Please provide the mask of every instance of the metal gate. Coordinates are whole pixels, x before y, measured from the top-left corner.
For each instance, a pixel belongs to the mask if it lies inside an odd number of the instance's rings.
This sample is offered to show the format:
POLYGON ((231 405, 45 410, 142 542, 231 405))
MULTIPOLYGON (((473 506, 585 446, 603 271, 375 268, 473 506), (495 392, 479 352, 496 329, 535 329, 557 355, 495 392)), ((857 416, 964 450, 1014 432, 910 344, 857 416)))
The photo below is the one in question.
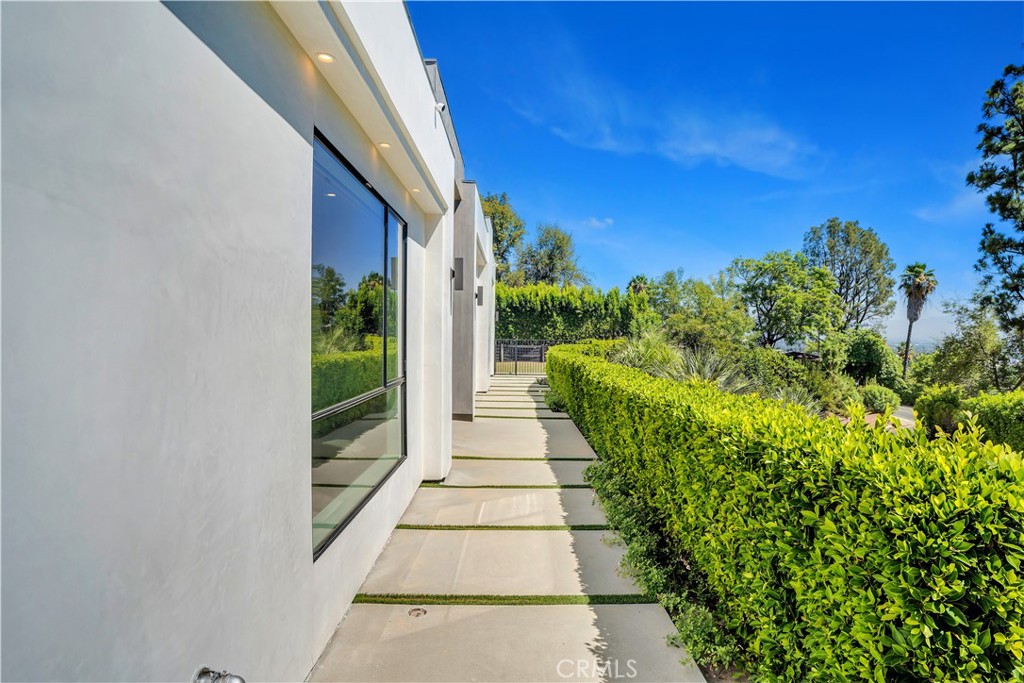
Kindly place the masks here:
POLYGON ((496 340, 494 375, 543 375, 545 371, 546 354, 549 348, 563 342, 548 340, 496 340))

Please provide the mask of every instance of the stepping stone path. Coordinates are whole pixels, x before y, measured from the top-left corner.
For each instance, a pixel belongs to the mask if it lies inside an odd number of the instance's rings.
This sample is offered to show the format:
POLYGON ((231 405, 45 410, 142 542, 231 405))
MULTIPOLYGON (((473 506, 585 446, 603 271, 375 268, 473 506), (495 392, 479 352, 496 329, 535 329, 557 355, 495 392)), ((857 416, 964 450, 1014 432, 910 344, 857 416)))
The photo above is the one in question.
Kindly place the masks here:
POLYGON ((490 391, 477 396, 475 421, 453 423, 453 467, 445 482, 425 484, 417 493, 346 616, 311 673, 309 681, 411 682, 416 681, 619 681, 691 683, 705 680, 683 650, 666 644, 666 637, 676 631, 665 610, 645 597, 620 569, 623 552, 582 473, 596 456, 568 416, 548 410, 542 396, 548 389, 534 377, 494 377, 490 391))

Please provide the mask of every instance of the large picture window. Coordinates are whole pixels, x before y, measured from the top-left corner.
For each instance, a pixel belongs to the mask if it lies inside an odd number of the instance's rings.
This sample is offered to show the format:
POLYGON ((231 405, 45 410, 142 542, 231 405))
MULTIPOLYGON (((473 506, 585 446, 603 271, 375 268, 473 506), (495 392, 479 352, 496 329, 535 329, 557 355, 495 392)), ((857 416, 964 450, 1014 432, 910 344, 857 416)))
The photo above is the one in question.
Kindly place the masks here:
POLYGON ((314 144, 312 240, 311 376, 312 394, 312 539, 314 558, 320 554, 406 456, 404 380, 405 224, 318 132, 314 144))

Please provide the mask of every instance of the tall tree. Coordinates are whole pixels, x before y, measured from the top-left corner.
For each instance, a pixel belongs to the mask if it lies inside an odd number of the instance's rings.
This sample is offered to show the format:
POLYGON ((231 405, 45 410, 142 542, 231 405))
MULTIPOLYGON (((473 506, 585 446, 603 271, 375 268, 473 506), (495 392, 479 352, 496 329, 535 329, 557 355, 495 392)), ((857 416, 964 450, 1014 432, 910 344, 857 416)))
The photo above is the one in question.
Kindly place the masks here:
POLYGON ((520 251, 518 259, 518 268, 523 271, 527 283, 545 283, 562 286, 571 285, 585 285, 589 280, 579 267, 571 234, 563 230, 555 224, 540 226, 535 243, 524 246, 520 251))
MULTIPOLYGON (((1024 336, 1014 333, 1008 334, 1001 331, 993 311, 987 306, 976 301, 966 303, 955 301, 943 303, 943 310, 955 320, 953 331, 946 335, 932 354, 928 379, 943 383, 962 385, 968 394, 991 390, 999 392, 1018 388, 1024 378, 1021 371, 1024 354, 1024 336)), ((916 363, 912 369, 916 373, 916 363)))
POLYGON ((650 299, 652 308, 664 319, 678 312, 682 304, 683 293, 684 273, 683 268, 672 271, 668 271, 651 284, 650 299))
POLYGON ((924 305, 929 296, 934 292, 938 284, 933 272, 923 263, 918 262, 907 266, 901 275, 899 283, 900 290, 904 295, 907 305, 908 330, 903 357, 903 378, 905 379, 908 373, 913 324, 919 319, 924 305))
POLYGON ((890 315, 896 306, 893 295, 895 262, 890 258, 887 245, 879 239, 873 229, 861 227, 857 221, 842 221, 834 216, 821 225, 811 227, 804 236, 804 252, 812 265, 826 268, 836 279, 835 292, 843 302, 845 312, 839 328, 843 330, 857 329, 890 315))
POLYGON ((819 340, 837 325, 842 316, 842 302, 834 292, 836 280, 825 268, 811 266, 805 254, 785 251, 768 253, 761 259, 736 259, 728 271, 737 282, 740 295, 753 319, 760 345, 773 348, 779 341, 795 344, 811 339, 819 340))
POLYGON ((709 347, 723 352, 746 345, 754 324, 734 283, 729 280, 723 272, 706 280, 688 279, 681 282, 678 307, 665 321, 664 327, 667 335, 676 344, 693 348, 709 347))
POLYGON ((481 199, 483 212, 491 221, 493 233, 493 249, 496 261, 496 279, 504 282, 511 269, 511 257, 520 248, 525 232, 525 223, 510 204, 507 193, 491 194, 481 199))
POLYGON ((334 325, 336 313, 345 305, 347 296, 344 279, 338 274, 334 268, 321 263, 312 265, 312 294, 314 309, 318 314, 319 325, 322 331, 327 331, 334 325))
POLYGON ((991 212, 1010 225, 1011 232, 998 231, 991 222, 984 227, 980 244, 981 256, 975 268, 983 274, 981 283, 985 290, 982 303, 991 305, 1004 328, 1024 333, 1024 202, 1024 80, 1024 66, 1006 66, 1002 79, 997 79, 987 93, 987 98, 982 107, 983 121, 977 128, 982 137, 978 147, 984 159, 978 169, 967 174, 966 183, 987 194, 986 201, 991 212))

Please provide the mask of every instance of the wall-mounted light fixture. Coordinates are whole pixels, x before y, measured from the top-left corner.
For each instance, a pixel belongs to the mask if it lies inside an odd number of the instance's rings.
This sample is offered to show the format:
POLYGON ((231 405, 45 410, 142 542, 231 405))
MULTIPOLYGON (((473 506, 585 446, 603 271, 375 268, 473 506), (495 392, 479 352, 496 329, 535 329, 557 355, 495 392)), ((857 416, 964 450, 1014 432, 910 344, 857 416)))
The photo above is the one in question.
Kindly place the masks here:
POLYGON ((380 149, 386 150, 391 148, 391 144, 387 142, 381 142, 377 144, 380 149))
POLYGON ((331 63, 335 62, 335 57, 328 53, 320 52, 322 53, 316 53, 315 57, 319 62, 324 63, 331 63))
POLYGON ((455 265, 454 270, 454 289, 457 291, 462 291, 464 287, 464 278, 463 274, 464 268, 464 259, 461 257, 456 257, 454 260, 455 265))

